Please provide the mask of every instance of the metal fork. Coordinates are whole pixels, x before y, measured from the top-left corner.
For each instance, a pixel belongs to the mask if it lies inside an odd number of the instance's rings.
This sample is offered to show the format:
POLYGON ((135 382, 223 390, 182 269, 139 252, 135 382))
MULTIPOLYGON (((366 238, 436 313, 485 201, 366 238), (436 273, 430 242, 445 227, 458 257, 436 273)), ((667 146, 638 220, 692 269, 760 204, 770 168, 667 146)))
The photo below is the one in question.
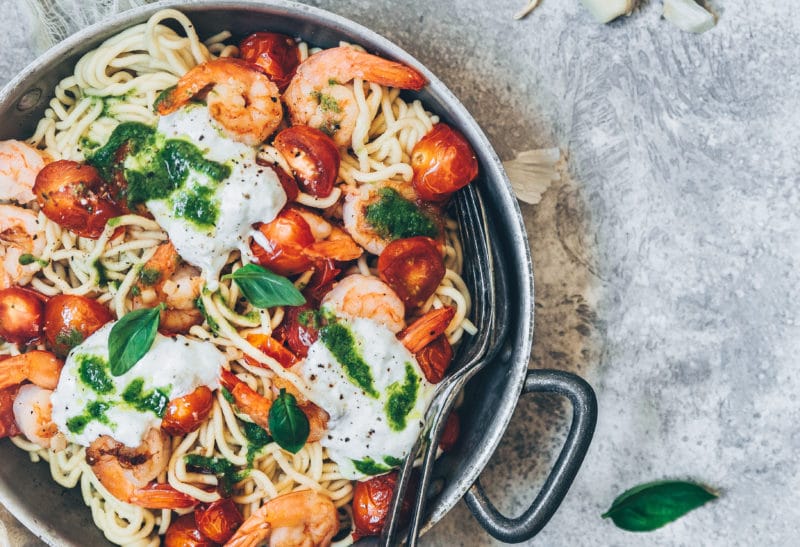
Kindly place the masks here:
POLYGON ((505 333, 504 320, 499 321, 501 328, 497 329, 497 289, 491 245, 488 235, 488 226, 482 201, 476 188, 470 185, 457 193, 455 199, 464 251, 465 263, 468 267, 466 282, 472 287, 474 322, 478 331, 458 357, 459 367, 438 385, 434 398, 426 414, 425 426, 399 473, 391 506, 380 540, 380 545, 395 545, 400 526, 399 516, 417 455, 424 450, 420 474, 418 491, 408 528, 407 546, 416 546, 427 496, 426 492, 431 479, 438 445, 448 414, 465 384, 494 356, 505 333))

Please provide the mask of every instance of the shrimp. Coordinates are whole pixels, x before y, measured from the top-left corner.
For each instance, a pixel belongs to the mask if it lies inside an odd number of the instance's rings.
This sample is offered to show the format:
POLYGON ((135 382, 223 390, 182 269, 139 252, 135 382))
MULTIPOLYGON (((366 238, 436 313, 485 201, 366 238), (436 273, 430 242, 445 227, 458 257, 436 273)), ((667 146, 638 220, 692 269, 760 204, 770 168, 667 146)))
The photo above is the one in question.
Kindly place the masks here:
POLYGON ((24 255, 40 256, 43 252, 46 245, 46 239, 44 229, 40 223, 37 214, 32 211, 14 205, 0 204, 0 289, 9 287, 14 284, 27 284, 41 267, 36 261, 26 265, 20 264, 20 258, 24 255))
MULTIPOLYGON (((251 420, 266 431, 269 431, 268 419, 273 400, 255 391, 229 371, 223 369, 221 377, 221 383, 232 395, 239 411, 249 416, 251 420)), ((293 385, 278 378, 274 378, 273 385, 276 389, 282 388, 295 397, 300 408, 309 420, 309 435, 306 442, 315 442, 320 440, 327 427, 329 416, 326 411, 302 397, 293 385)))
POLYGON ((0 141, 0 200, 12 200, 22 204, 27 203, 35 199, 32 189, 37 175, 49 160, 45 155, 27 144, 16 140, 0 141))
POLYGON ((391 240, 380 236, 366 219, 366 213, 367 207, 380 200, 380 189, 385 188, 395 189, 402 198, 411 201, 415 200, 416 194, 412 186, 391 181, 386 181, 375 185, 367 184, 357 188, 349 188, 346 193, 342 209, 344 228, 357 243, 374 255, 380 255, 391 240))
POLYGON ((141 445, 135 448, 128 447, 106 435, 98 437, 86 450, 86 460, 97 478, 110 494, 121 501, 142 507, 153 509, 169 509, 188 508, 198 503, 196 499, 173 488, 168 484, 159 484, 154 481, 167 466, 170 458, 170 440, 167 434, 153 427, 146 434, 141 445))
POLYGON ((366 318, 374 320, 396 334, 404 328, 405 307, 402 301, 392 289, 377 277, 358 274, 352 274, 339 281, 329 293, 322 299, 321 306, 331 308, 336 312, 352 318, 366 318))
POLYGON ((327 496, 308 490, 288 493, 273 499, 264 504, 245 521, 227 543, 224 547, 254 547, 265 544, 271 547, 304 547, 329 546, 339 527, 339 521, 334 504, 327 496))
POLYGON ((358 108, 352 86, 347 84, 357 78, 383 85, 397 88, 419 90, 427 83, 424 76, 411 67, 348 47, 342 46, 321 51, 311 56, 299 65, 295 74, 285 92, 284 97, 293 125, 307 125, 321 130, 330 135, 338 146, 345 147, 350 144, 358 115, 358 108))
POLYGON ((43 448, 62 449, 66 446, 66 437, 58 431, 57 425, 52 421, 52 406, 50 398, 53 392, 49 389, 45 389, 34 384, 27 384, 21 386, 13 403, 13 412, 15 421, 20 431, 27 439, 43 448))
POLYGON ((160 115, 170 114, 186 104, 189 100, 211 88, 205 97, 210 115, 223 126, 231 138, 252 146, 260 145, 276 130, 284 117, 278 87, 257 66, 239 59, 221 58, 198 65, 185 74, 174 88, 166 93, 158 103, 157 110, 160 115))
POLYGON ((51 352, 39 350, 34 350, 8 358, 0 362, 0 390, 18 384, 27 380, 43 388, 52 390, 57 387, 63 365, 63 361, 59 359, 51 352))
POLYGON ((341 261, 348 261, 357 259, 363 254, 362 250, 350 235, 340 228, 330 223, 321 216, 302 208, 294 208, 308 223, 315 241, 303 250, 303 254, 310 259, 331 259, 341 261))
POLYGON ((159 246, 153 256, 141 268, 134 291, 133 308, 152 307, 163 301, 167 308, 162 312, 160 325, 162 330, 174 333, 185 333, 193 326, 203 323, 202 312, 196 308, 195 301, 200 295, 204 282, 198 269, 182 262, 172 243, 168 241, 159 246))
POLYGON ((424 315, 416 320, 408 327, 398 334, 398 338, 409 351, 413 353, 417 353, 444 333, 452 321, 456 313, 455 308, 449 306, 438 309, 432 309, 424 315))

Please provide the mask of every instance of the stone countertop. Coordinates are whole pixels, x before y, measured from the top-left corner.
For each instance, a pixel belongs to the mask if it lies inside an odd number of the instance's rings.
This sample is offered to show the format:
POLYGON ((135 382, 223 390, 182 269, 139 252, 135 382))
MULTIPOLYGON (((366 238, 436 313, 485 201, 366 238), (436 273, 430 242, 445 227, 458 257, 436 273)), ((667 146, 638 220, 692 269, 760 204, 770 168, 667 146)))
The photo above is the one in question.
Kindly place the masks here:
MULTIPOLYGON (((800 377, 795 372, 796 355, 800 352, 800 311, 792 302, 800 286, 799 206, 800 78, 797 61, 800 26, 793 2, 763 3, 756 9, 743 0, 711 0, 720 16, 717 27, 701 36, 684 33, 660 18, 661 2, 644 0, 632 16, 604 26, 594 23, 577 0, 546 1, 524 21, 511 20, 524 0, 395 2, 362 0, 318 0, 310 3, 358 21, 401 45, 440 76, 478 120, 504 160, 522 149, 557 146, 568 156, 567 173, 535 206, 523 206, 536 269, 535 341, 531 366, 577 371, 592 383, 598 394, 600 413, 595 439, 582 469, 558 513, 536 539, 539 545, 782 545, 795 543, 800 513, 800 465, 795 454, 800 447, 800 377), (658 531, 644 535, 621 531, 599 516, 620 492, 638 483, 665 478, 686 478, 704 482, 722 491, 721 499, 658 531)), ((501 508, 517 515, 534 495, 563 436, 569 414, 560 401, 543 397, 522 401, 502 444, 484 475, 484 483, 501 508)), ((16 0, 1 0, 0 85, 34 58, 16 0)), ((461 502, 422 542, 427 545, 492 545, 461 502)), ((39 544, 5 513, 0 513, 15 546, 39 544)))

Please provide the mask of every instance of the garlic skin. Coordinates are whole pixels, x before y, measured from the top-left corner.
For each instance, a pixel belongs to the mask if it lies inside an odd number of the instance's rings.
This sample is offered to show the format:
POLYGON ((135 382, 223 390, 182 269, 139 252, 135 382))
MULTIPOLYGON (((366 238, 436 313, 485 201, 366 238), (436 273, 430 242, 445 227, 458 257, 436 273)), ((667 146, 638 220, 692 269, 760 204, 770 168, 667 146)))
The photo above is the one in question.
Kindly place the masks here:
POLYGON ((607 23, 622 15, 629 15, 635 6, 636 0, 580 0, 583 4, 590 12, 596 21, 600 23, 607 23))
POLYGON ((715 26, 715 19, 713 14, 708 11, 694 0, 663 0, 663 17, 682 30, 694 33, 701 33, 707 31, 715 26))

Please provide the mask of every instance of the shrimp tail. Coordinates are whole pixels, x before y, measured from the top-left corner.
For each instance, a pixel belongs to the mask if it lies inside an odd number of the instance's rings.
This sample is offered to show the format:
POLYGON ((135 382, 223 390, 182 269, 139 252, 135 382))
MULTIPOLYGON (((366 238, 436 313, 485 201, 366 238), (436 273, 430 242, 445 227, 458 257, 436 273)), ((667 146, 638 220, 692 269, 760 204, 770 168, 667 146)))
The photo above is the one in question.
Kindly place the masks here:
POLYGON ((268 419, 270 410, 272 405, 272 401, 250 388, 247 384, 240 380, 228 370, 223 369, 221 376, 221 383, 232 395, 239 410, 248 415, 254 422, 265 430, 269 431, 268 419))
POLYGON ((57 387, 63 362, 50 352, 39 350, 35 350, 3 360, 0 364, 0 390, 28 380, 40 387, 51 390, 57 387))
POLYGON ((156 483, 151 483, 146 486, 135 490, 129 501, 131 504, 150 509, 180 509, 192 507, 200 502, 193 497, 177 490, 170 485, 165 483, 160 484, 156 483))
POLYGON ((331 259, 344 262, 357 259, 363 254, 363 250, 349 237, 346 239, 328 240, 316 242, 310 245, 303 250, 303 254, 311 259, 331 259))
POLYGON ((455 315, 456 309, 448 306, 440 309, 435 309, 430 311, 415 321, 408 327, 398 334, 398 338, 411 353, 416 353, 422 349, 437 338, 444 333, 455 315))

